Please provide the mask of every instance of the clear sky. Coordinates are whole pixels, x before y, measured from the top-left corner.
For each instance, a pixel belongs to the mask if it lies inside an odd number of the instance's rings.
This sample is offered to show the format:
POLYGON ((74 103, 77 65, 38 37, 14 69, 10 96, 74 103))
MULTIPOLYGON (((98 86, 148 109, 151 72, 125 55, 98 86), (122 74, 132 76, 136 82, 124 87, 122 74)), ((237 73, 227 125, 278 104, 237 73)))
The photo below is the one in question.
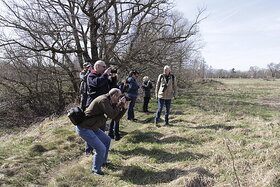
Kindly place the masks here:
POLYGON ((173 0, 176 5, 175 9, 183 13, 186 18, 192 21, 197 13, 198 8, 206 7, 205 16, 209 16, 200 24, 200 32, 205 45, 201 50, 202 56, 204 57, 207 64, 215 69, 222 69, 229 70, 233 68, 244 71, 249 70, 250 66, 257 66, 261 68, 267 68, 267 64, 272 63, 280 63, 280 0, 173 0))

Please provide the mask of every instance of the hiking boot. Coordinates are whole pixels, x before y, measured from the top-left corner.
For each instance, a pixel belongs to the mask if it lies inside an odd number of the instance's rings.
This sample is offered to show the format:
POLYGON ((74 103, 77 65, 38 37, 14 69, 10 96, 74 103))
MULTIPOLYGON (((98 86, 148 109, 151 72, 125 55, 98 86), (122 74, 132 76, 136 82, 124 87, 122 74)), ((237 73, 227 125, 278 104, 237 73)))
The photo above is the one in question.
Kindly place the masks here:
POLYGON ((165 122, 165 126, 174 126, 172 124, 166 123, 165 122))
POLYGON ((112 139, 114 139, 114 134, 110 133, 107 135, 112 139))
POLYGON ((120 135, 116 135, 115 138, 116 142, 117 141, 121 139, 120 135))
POLYGON ((88 151, 90 152, 86 152, 85 155, 88 157, 92 155, 93 155, 93 151, 88 151))
POLYGON ((156 122, 154 122, 155 127, 160 127, 160 125, 156 122))
POLYGON ((93 171, 91 172, 94 173, 96 175, 100 176, 104 176, 104 172, 100 171, 97 172, 93 171))
POLYGON ((109 167, 113 165, 111 162, 105 162, 107 163, 104 163, 103 162, 102 167, 109 167))

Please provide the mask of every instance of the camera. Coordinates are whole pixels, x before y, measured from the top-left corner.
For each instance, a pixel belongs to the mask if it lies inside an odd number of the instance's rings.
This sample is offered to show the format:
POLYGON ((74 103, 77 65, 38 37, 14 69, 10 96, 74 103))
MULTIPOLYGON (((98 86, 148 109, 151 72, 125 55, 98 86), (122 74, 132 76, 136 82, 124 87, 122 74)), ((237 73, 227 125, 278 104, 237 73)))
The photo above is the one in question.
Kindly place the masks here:
POLYGON ((126 95, 122 95, 121 98, 125 98, 127 102, 128 101, 131 101, 131 98, 130 97, 126 95))
POLYGON ((116 69, 111 69, 111 73, 117 73, 118 70, 116 69))
POLYGON ((163 89, 162 91, 164 92, 167 88, 169 86, 166 84, 164 84, 162 85, 163 89))

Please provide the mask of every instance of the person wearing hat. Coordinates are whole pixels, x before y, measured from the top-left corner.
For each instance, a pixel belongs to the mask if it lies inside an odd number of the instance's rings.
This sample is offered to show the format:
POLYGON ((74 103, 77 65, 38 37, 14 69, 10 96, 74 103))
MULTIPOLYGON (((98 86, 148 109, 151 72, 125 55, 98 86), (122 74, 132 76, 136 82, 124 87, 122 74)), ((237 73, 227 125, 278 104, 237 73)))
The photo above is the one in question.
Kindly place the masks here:
POLYGON ((134 115, 134 108, 136 100, 138 95, 138 91, 139 87, 136 80, 138 78, 139 74, 137 71, 132 71, 129 73, 129 77, 127 79, 128 86, 127 93, 128 97, 132 100, 131 101, 128 108, 127 113, 127 120, 137 121, 135 120, 137 120, 134 115))
POLYGON ((80 79, 82 80, 86 75, 89 71, 90 66, 91 65, 87 63, 83 63, 83 69, 80 73, 80 79))
POLYGON ((80 73, 80 75, 79 75, 81 80, 79 90, 80 88, 80 106, 83 111, 84 111, 86 107, 85 108, 87 100, 87 95, 86 80, 88 75, 90 71, 90 64, 86 63, 83 63, 83 69, 80 73))

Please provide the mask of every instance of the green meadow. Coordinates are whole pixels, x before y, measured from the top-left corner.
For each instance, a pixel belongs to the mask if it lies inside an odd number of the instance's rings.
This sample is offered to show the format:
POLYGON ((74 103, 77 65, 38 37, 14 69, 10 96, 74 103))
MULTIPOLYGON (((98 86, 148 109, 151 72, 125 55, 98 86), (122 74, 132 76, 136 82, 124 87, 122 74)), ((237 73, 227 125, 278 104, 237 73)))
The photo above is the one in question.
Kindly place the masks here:
POLYGON ((111 165, 103 169, 105 176, 97 176, 91 173, 92 157, 86 157, 84 153, 84 143, 75 132, 75 126, 71 124, 66 115, 55 118, 46 118, 43 122, 34 124, 25 130, 11 134, 6 134, 1 137, 0 154, 0 186, 48 186, 53 187, 108 186, 189 186, 193 187, 202 186, 250 186, 269 187, 280 186, 280 98, 280 80, 270 81, 259 79, 215 79, 194 84, 185 89, 180 90, 179 97, 172 101, 170 119, 171 126, 165 126, 160 122, 161 127, 154 127, 153 120, 157 106, 156 100, 152 99, 148 108, 154 113, 141 113, 142 105, 141 101, 136 104, 136 113, 137 122, 132 122, 122 119, 120 128, 122 137, 120 141, 112 140, 109 156, 111 165))

